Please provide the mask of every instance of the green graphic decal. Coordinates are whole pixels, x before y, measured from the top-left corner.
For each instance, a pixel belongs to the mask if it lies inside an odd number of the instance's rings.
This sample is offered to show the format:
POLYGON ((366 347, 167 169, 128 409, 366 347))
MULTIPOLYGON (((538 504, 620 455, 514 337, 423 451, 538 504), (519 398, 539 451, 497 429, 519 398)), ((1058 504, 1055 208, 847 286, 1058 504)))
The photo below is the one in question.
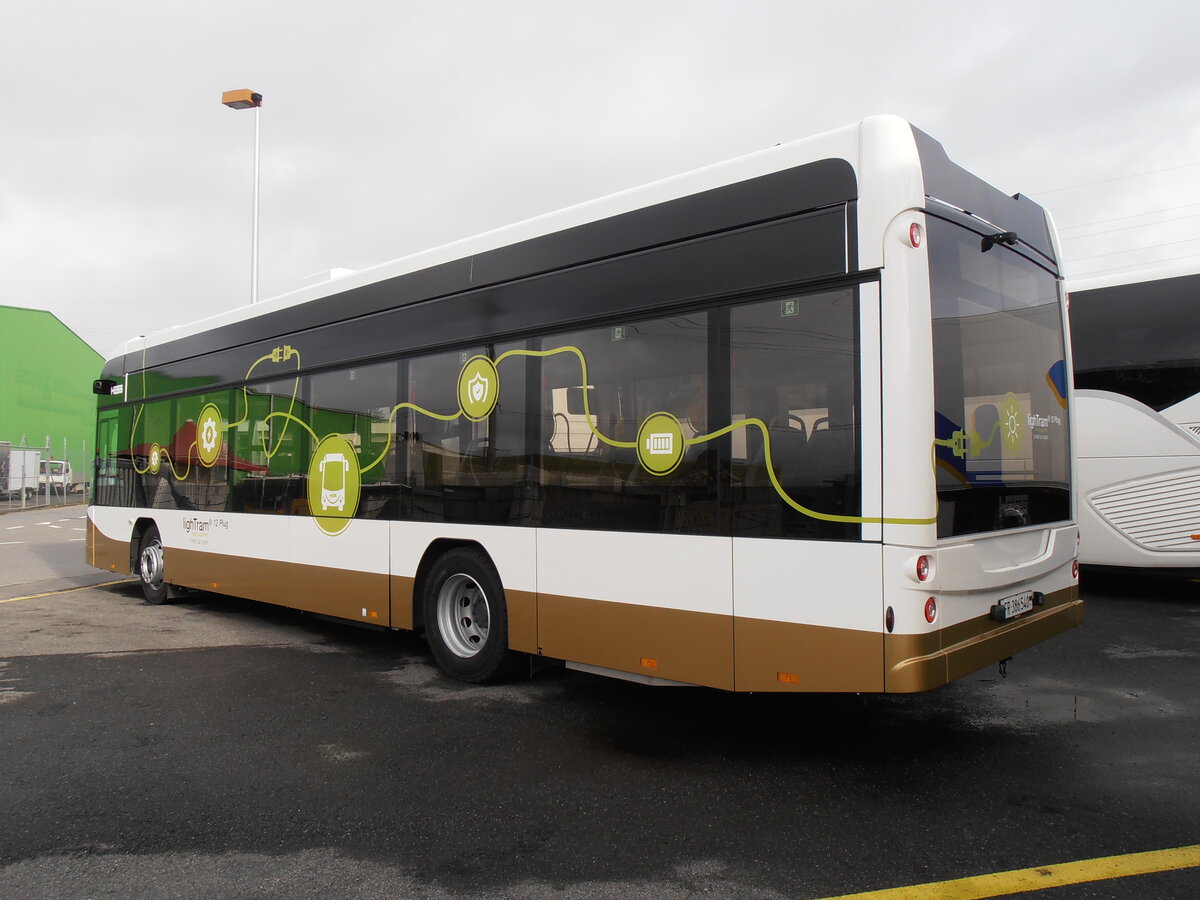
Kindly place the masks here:
POLYGON ((203 407, 196 423, 196 439, 198 446, 198 455, 202 464, 207 467, 213 466, 221 454, 223 442, 223 427, 221 413, 214 404, 208 404, 203 407))
MULTIPOLYGON (((355 447, 339 433, 319 439, 307 422, 295 415, 301 365, 299 350, 283 344, 255 361, 246 373, 246 381, 258 366, 265 363, 284 364, 294 360, 293 391, 286 411, 272 411, 260 420, 261 426, 274 419, 283 419, 283 426, 271 447, 268 429, 263 429, 259 440, 266 459, 271 460, 284 444, 289 423, 296 423, 318 443, 308 467, 307 494, 310 514, 317 526, 327 534, 338 535, 346 529, 359 507, 363 474, 381 464, 395 443, 396 415, 406 408, 433 419, 449 423, 463 417, 473 422, 486 420, 496 408, 500 386, 499 365, 511 357, 548 357, 564 353, 573 355, 579 360, 582 386, 590 384, 585 356, 578 347, 566 346, 541 351, 512 349, 493 360, 481 355, 468 359, 459 372, 457 390, 459 410, 449 415, 435 413, 409 401, 394 405, 387 418, 387 443, 372 461, 361 466, 355 447)), ((741 429, 757 429, 762 436, 765 468, 770 483, 783 502, 805 516, 824 521, 855 524, 903 524, 926 525, 936 522, 936 517, 895 518, 834 515, 813 510, 795 501, 778 480, 771 454, 771 433, 765 422, 750 417, 713 432, 686 438, 681 422, 672 414, 662 411, 651 414, 640 424, 635 441, 619 441, 600 432, 589 405, 590 390, 581 391, 584 422, 598 442, 609 447, 635 449, 639 465, 652 476, 667 476, 679 466, 688 447, 708 442, 741 429)), ((137 473, 157 472, 165 459, 176 479, 185 480, 190 472, 194 450, 203 466, 213 467, 223 453, 225 432, 249 421, 250 403, 247 385, 241 390, 244 412, 240 418, 225 425, 217 405, 205 404, 196 420, 196 438, 188 450, 188 467, 180 474, 166 448, 154 443, 149 451, 149 465, 137 473)), ((1005 440, 1013 447, 1020 439, 1020 405, 1015 395, 1007 395, 1002 419, 1005 440), (1011 412, 1015 411, 1011 433, 1007 430, 1011 412)), ((131 431, 131 457, 137 458, 134 436, 145 405, 138 408, 131 431)), ((965 434, 956 441, 934 441, 948 446, 966 444, 965 434)), ((614 329, 614 340, 624 339, 623 329, 614 329)))
POLYGON ((334 434, 326 437, 318 443, 308 468, 307 493, 310 511, 317 526, 327 534, 336 535, 346 529, 357 510, 361 492, 361 478, 357 455, 352 445, 342 435, 334 434))
POLYGON ((640 463, 651 474, 660 476, 668 474, 676 468, 682 460, 685 447, 682 425, 676 417, 666 412, 657 412, 648 417, 642 424, 637 435, 637 456, 640 463))
POLYGON ((476 422, 487 418, 495 407, 499 393, 499 377, 495 364, 485 356, 476 356, 467 361, 460 373, 458 385, 458 399, 463 415, 470 421, 476 422))

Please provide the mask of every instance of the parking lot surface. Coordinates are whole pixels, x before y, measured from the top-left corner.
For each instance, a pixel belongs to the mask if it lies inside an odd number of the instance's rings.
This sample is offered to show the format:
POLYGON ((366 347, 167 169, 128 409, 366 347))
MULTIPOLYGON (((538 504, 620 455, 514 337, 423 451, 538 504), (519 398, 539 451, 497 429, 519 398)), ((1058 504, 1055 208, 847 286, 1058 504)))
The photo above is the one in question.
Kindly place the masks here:
MULTIPOLYGON (((938 690, 915 696, 746 696, 694 688, 649 688, 550 667, 507 685, 476 687, 454 683, 437 672, 419 636, 358 629, 263 605, 203 594, 161 608, 145 604, 136 585, 85 567, 70 524, 18 512, 2 518, 0 553, 0 897, 654 897, 818 898, 1200 844, 1200 583, 1085 571, 1086 625, 1013 659, 1005 679, 993 668, 938 690)), ((1186 867, 1029 893, 1045 897, 1192 898, 1200 895, 1200 868, 1186 867)))

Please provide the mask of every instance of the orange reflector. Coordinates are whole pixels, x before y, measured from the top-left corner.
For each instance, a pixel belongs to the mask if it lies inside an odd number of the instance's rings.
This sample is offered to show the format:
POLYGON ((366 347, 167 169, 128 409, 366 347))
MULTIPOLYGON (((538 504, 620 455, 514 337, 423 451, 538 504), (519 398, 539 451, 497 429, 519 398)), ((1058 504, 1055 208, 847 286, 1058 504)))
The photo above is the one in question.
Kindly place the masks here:
POLYGON ((214 582, 212 584, 211 582, 211 587, 215 589, 216 588, 218 587, 218 583, 214 582))
POLYGON ((797 673, 777 672, 777 679, 780 683, 799 685, 799 677, 797 673))
POLYGON ((657 659, 643 657, 640 661, 642 667, 654 669, 658 668, 658 663, 657 659))
POLYGON ((377 611, 369 611, 368 618, 377 619, 379 615, 377 611))
POLYGON ((1189 536, 1191 539, 1196 541, 1200 541, 1200 534, 1193 534, 1189 536))

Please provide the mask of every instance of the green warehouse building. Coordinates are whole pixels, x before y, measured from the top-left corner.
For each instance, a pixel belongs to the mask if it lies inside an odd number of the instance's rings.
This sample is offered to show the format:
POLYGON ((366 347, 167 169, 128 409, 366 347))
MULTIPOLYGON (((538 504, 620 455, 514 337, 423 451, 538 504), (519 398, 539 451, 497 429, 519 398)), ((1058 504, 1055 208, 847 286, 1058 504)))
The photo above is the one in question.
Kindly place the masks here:
POLYGON ((96 400, 92 392, 92 384, 102 370, 103 358, 51 312, 0 305, 0 383, 5 387, 0 393, 0 443, 41 448, 43 459, 62 459, 65 453, 76 482, 90 481, 95 439, 96 400))

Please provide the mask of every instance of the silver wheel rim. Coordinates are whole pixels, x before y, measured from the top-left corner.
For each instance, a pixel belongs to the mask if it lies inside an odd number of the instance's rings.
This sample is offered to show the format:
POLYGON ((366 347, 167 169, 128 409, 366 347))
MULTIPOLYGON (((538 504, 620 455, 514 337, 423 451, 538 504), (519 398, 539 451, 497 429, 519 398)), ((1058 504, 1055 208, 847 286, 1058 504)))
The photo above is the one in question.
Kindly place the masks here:
POLYGON ((471 576, 464 574, 455 574, 446 579, 439 592, 437 600, 437 616, 439 632, 449 650, 460 658, 472 658, 486 646, 490 625, 490 609, 486 595, 481 587, 471 576))
POLYGON ((164 573, 163 564, 163 554, 162 545, 156 537, 150 544, 143 548, 139 558, 139 571, 141 579, 147 586, 155 590, 162 586, 164 573))

